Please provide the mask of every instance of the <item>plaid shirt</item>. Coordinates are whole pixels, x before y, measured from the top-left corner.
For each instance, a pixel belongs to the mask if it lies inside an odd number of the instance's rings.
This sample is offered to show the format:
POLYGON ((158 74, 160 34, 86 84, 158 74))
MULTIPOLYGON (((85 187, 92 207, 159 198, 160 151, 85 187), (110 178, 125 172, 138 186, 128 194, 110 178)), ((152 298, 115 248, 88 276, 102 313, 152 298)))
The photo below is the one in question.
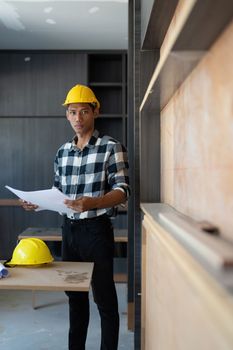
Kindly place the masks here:
MULTIPOLYGON (((77 137, 61 146, 57 152, 54 164, 54 171, 55 173, 54 184, 60 191, 74 199, 84 196, 95 197, 102 196, 112 190, 118 189, 126 193, 128 199, 129 193, 128 162, 126 149, 119 142, 108 136, 100 136, 98 131, 95 130, 87 145, 82 150, 78 149, 76 145, 77 137)), ((109 212, 111 208, 94 209, 81 213, 75 213, 69 218, 80 219, 95 217, 103 214, 109 212)))

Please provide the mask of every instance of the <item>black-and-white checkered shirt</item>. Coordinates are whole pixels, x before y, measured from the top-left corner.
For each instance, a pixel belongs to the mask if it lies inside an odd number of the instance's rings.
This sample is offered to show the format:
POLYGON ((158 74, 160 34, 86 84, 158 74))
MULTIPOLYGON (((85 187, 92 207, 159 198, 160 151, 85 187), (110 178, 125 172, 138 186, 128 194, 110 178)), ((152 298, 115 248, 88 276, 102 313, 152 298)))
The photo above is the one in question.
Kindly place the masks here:
MULTIPOLYGON (((74 199, 84 196, 95 197, 102 196, 112 190, 119 189, 125 193, 128 199, 130 189, 129 188, 128 163, 127 153, 124 146, 114 139, 108 136, 101 136, 97 130, 95 130, 87 145, 81 151, 76 145, 77 138, 76 137, 71 141, 66 143, 58 149, 55 159, 54 166, 55 177, 54 180, 54 186, 64 193, 74 199)), ((75 213, 69 217, 73 219, 81 219, 95 217, 103 214, 109 212, 111 208, 95 209, 80 213, 75 213)))

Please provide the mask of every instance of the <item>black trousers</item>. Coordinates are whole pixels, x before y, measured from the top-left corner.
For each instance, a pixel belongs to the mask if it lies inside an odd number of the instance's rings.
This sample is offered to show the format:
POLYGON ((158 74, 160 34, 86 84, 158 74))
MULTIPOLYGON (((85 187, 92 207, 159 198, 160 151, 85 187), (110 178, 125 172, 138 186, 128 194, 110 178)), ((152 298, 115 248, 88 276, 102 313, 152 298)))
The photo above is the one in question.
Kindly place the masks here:
MULTIPOLYGON (((77 221, 71 220, 65 217, 62 232, 63 237, 62 244, 62 257, 64 261, 75 261, 94 262, 94 266, 92 278, 92 288, 94 300, 98 308, 101 320, 101 350, 116 350, 118 345, 119 321, 118 305, 116 291, 113 276, 113 265, 114 243, 113 229, 110 219, 106 214, 95 218, 78 220, 77 221)), ((69 350, 85 350, 85 345, 89 321, 89 298, 87 292, 66 292, 69 298, 69 316, 70 320, 69 337, 69 350)))

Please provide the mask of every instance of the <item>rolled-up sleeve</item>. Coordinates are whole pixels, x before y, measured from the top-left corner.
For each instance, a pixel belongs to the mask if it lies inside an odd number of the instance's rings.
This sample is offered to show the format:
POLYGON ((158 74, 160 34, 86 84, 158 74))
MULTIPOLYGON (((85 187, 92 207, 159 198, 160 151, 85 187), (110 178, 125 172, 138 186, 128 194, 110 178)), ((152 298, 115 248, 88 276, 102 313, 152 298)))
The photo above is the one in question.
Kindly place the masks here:
POLYGON ((126 194, 126 198, 128 198, 130 194, 129 177, 129 167, 127 151, 125 147, 119 143, 115 143, 112 148, 109 158, 107 171, 108 177, 108 183, 111 189, 114 190, 118 189, 122 191, 126 194))
POLYGON ((59 175, 58 162, 58 156, 57 153, 54 161, 54 178, 53 187, 55 187, 59 189, 60 189, 60 179, 59 175))

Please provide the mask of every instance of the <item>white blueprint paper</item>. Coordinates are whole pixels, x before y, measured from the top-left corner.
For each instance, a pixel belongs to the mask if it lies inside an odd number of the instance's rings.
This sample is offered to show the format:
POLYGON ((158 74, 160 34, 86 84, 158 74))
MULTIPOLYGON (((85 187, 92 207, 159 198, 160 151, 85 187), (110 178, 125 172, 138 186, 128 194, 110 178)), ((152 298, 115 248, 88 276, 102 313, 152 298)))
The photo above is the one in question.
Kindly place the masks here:
POLYGON ((56 188, 46 189, 48 190, 30 191, 23 191, 12 188, 8 186, 4 186, 18 197, 21 199, 31 203, 39 206, 37 210, 37 211, 42 210, 50 210, 55 211, 60 213, 69 214, 74 212, 64 204, 64 199, 71 199, 56 188))

